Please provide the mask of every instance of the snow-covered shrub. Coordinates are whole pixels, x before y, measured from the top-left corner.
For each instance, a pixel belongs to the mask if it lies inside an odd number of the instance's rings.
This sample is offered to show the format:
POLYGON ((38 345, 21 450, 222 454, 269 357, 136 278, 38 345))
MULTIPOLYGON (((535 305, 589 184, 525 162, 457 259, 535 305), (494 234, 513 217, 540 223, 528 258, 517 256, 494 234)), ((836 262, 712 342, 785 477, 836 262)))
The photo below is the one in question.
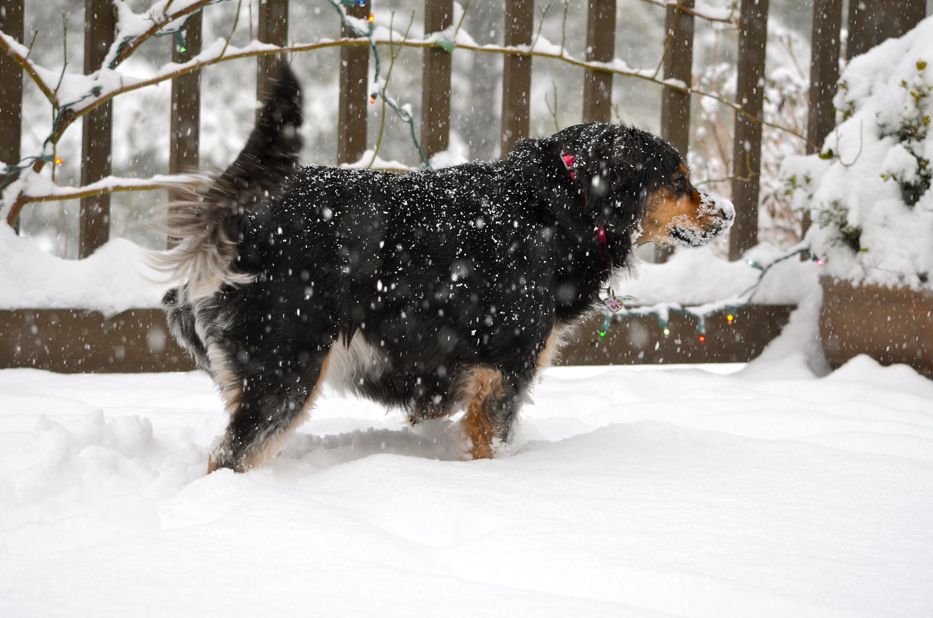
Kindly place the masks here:
POLYGON ((933 110, 933 46, 933 19, 928 19, 900 39, 891 40, 853 60, 843 73, 835 103, 843 121, 828 137, 819 155, 789 158, 784 164, 784 177, 799 206, 810 209, 814 225, 808 237, 816 254, 825 259, 826 274, 858 283, 918 287, 930 287, 930 274, 933 269, 933 194, 930 190, 933 173, 933 132, 930 127, 933 110))

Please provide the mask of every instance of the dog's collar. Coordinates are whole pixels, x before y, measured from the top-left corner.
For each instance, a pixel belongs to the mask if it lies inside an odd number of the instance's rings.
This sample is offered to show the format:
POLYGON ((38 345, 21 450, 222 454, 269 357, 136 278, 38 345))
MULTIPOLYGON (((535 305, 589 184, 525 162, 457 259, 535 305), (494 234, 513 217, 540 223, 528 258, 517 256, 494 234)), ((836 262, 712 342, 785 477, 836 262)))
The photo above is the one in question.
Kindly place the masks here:
MULTIPOLYGON (((561 154, 561 158, 571 180, 575 181, 577 177, 575 168, 576 158, 573 154, 562 152, 561 154)), ((597 226, 596 231, 596 237, 600 248, 604 250, 608 248, 608 238, 604 226, 597 226)))

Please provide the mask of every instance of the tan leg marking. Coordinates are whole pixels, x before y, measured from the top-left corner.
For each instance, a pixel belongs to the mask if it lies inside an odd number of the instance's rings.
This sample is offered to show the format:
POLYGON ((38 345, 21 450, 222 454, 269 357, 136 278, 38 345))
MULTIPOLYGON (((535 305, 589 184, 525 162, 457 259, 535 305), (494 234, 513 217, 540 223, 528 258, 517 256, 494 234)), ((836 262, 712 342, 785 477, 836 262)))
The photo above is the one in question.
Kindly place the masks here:
POLYGON ((552 330, 546 341, 545 345, 539 353, 536 363, 537 370, 539 371, 550 366, 556 357, 562 341, 562 336, 564 332, 563 328, 559 326, 555 326, 552 330))
MULTIPOLYGON (((302 407, 301 411, 295 417, 287 428, 268 440, 262 449, 249 458, 246 463, 246 469, 254 468, 279 452, 283 444, 294 430, 308 417, 316 399, 319 394, 327 373, 331 352, 328 352, 321 366, 318 378, 308 397, 302 407)), ((217 467, 212 456, 209 457, 207 474, 211 474, 217 467)))
POLYGON ((494 436, 494 429, 484 410, 484 404, 488 398, 498 398, 503 396, 502 381, 502 375, 499 371, 486 368, 476 368, 470 371, 465 388, 466 413, 461 422, 463 430, 472 442, 471 455, 473 459, 489 459, 493 457, 492 440, 494 436))

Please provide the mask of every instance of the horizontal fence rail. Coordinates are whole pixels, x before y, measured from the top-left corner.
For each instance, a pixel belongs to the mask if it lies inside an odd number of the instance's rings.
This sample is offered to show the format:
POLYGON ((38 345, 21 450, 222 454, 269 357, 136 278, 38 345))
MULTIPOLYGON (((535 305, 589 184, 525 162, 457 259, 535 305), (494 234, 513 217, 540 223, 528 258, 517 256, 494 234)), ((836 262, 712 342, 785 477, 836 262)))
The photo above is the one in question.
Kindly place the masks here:
MULTIPOLYGON (((177 344, 169 333, 164 312, 158 309, 135 309, 108 317, 96 312, 66 309, 0 311, 0 368, 28 367, 66 373, 122 373, 194 370, 194 362, 177 344)), ((673 314, 667 324, 668 336, 663 337, 656 318, 632 316, 619 320, 603 331, 602 317, 595 316, 578 325, 574 336, 568 338, 555 361, 557 365, 657 364, 668 363, 746 362, 758 356, 767 344, 781 332, 794 307, 785 305, 748 305, 738 312, 733 320, 727 320, 726 311, 707 316, 701 341, 696 318, 682 314, 673 314)))

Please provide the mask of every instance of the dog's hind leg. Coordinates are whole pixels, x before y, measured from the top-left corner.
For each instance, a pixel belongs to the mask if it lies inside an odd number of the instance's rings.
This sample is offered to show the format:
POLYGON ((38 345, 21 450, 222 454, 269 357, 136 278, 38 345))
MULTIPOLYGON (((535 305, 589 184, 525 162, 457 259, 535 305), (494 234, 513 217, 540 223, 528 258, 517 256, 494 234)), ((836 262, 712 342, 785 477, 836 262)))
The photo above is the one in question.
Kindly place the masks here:
POLYGON ((302 360, 282 369, 250 372, 246 367, 224 372, 221 379, 233 381, 228 387, 220 384, 231 413, 231 417, 223 440, 210 456, 208 474, 219 468, 230 468, 238 472, 244 472, 260 464, 277 453, 288 436, 308 414, 320 390, 327 368, 329 353, 302 354, 302 360))
POLYGON ((508 442, 520 407, 522 395, 527 381, 512 375, 506 378, 500 370, 478 367, 468 371, 465 383, 464 394, 466 413, 461 422, 463 430, 472 443, 470 453, 473 459, 493 458, 493 440, 508 442))

